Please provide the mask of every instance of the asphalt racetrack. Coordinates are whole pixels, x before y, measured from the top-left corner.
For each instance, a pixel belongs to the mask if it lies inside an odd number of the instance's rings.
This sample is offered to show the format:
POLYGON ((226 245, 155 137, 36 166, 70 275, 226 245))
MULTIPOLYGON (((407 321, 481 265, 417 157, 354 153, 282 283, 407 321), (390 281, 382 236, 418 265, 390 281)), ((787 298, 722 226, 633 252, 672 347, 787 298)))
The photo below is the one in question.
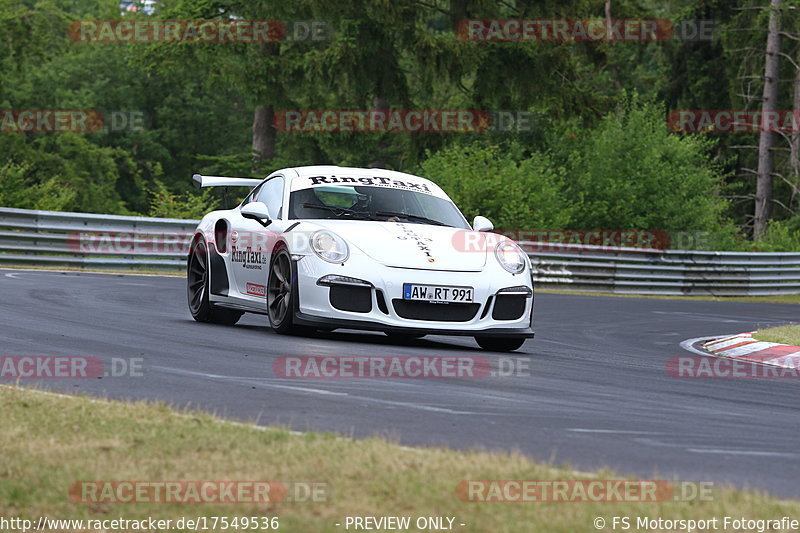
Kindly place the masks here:
POLYGON ((61 355, 142 359, 143 377, 23 380, 55 391, 86 393, 120 399, 162 400, 177 406, 204 409, 232 419, 287 425, 297 430, 327 430, 357 437, 375 435, 388 437, 406 445, 442 445, 460 449, 519 450, 537 460, 568 463, 581 470, 609 466, 623 474, 649 478, 729 482, 741 487, 764 488, 779 496, 800 497, 800 382, 790 379, 678 379, 664 369, 668 358, 688 354, 679 343, 688 338, 741 332, 798 320, 798 305, 621 298, 537 293, 534 325, 537 335, 513 355, 481 351, 472 338, 433 337, 398 344, 377 333, 337 332, 308 337, 279 336, 268 330, 265 316, 247 315, 233 327, 194 323, 187 310, 184 278, 0 270, 1 313, 2 356, 61 355), (481 356, 496 364, 510 357, 526 363, 529 375, 467 379, 289 379, 276 377, 272 366, 277 357, 326 355, 481 356))

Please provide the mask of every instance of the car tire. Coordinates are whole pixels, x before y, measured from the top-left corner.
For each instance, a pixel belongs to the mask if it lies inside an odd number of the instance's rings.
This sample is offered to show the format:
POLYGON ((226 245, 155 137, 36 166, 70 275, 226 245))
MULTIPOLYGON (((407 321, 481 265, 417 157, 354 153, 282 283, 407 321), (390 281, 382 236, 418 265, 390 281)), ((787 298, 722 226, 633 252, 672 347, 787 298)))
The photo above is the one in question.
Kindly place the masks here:
POLYGON ((489 351, 506 352, 515 350, 521 347, 524 343, 526 339, 522 337, 484 337, 476 336, 475 339, 481 348, 489 351))
POLYGON ((190 312, 195 321, 212 323, 224 325, 235 325, 243 314, 242 312, 216 307, 209 300, 209 283, 210 277, 209 266, 210 262, 207 245, 202 238, 197 238, 192 242, 187 263, 187 297, 190 312))
POLYGON ((267 283, 266 297, 267 301, 267 310, 271 328, 278 334, 290 334, 300 330, 293 325, 294 307, 293 297, 296 293, 295 288, 296 283, 292 276, 291 258, 287 250, 284 248, 272 253, 267 283))

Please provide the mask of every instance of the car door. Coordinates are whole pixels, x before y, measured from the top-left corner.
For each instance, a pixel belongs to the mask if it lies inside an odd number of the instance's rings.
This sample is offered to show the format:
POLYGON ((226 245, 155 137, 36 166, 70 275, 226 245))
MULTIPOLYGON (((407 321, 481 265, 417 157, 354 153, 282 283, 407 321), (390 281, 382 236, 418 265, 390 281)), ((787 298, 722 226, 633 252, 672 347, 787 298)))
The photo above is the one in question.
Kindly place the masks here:
POLYGON ((230 236, 231 250, 231 268, 236 287, 242 298, 260 303, 265 301, 266 284, 271 251, 279 234, 283 213, 284 177, 276 174, 251 192, 242 204, 243 206, 250 202, 257 201, 266 204, 273 222, 266 228, 258 221, 244 218, 237 212, 233 231, 230 236))

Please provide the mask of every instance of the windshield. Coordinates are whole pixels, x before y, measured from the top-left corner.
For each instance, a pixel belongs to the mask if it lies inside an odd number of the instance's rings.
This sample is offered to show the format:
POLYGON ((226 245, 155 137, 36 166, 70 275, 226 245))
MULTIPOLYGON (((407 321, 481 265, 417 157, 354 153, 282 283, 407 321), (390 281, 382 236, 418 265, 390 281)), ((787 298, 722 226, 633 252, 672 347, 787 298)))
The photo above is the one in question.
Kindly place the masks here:
POLYGON ((290 195, 290 203, 289 218, 294 219, 349 219, 383 221, 397 221, 447 226, 465 229, 471 229, 462 215, 451 201, 421 192, 394 188, 374 186, 354 186, 332 185, 330 186, 314 187, 293 191, 290 195))

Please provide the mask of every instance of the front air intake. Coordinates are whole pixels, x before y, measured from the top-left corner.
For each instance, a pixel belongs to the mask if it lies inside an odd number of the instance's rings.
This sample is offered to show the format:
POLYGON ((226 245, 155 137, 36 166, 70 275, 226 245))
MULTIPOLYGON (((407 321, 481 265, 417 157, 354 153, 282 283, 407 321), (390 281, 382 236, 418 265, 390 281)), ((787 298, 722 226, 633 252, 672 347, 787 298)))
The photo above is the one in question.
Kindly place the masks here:
POLYGON ((393 299, 392 304, 397 315, 403 318, 410 319, 430 321, 453 322, 465 322, 474 318, 480 306, 478 303, 433 303, 429 302, 398 299, 393 299))

